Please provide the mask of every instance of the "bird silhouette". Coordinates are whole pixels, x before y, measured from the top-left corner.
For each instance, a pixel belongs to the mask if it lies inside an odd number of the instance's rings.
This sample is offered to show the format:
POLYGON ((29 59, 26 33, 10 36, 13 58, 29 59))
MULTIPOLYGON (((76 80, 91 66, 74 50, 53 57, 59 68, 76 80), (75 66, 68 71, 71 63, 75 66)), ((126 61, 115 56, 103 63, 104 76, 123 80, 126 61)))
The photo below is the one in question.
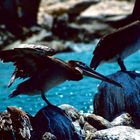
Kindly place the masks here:
POLYGON ((94 70, 101 64, 103 63, 118 62, 119 65, 122 71, 126 71, 127 70, 124 64, 123 59, 132 54, 138 50, 140 49, 140 21, 136 21, 132 23, 119 29, 116 31, 102 38, 101 39, 97 45, 93 53, 94 55, 91 61, 90 66, 90 67, 94 68, 94 70))
POLYGON ((18 95, 21 94, 32 95, 41 94, 42 99, 49 105, 51 105, 51 103, 47 100, 45 96, 45 92, 54 87, 68 80, 78 81, 82 79, 84 75, 88 76, 108 82, 120 87, 121 87, 121 85, 115 81, 104 76, 96 72, 90 68, 85 64, 83 62, 71 60, 67 62, 64 61, 59 59, 51 56, 55 54, 55 50, 49 48, 45 46, 39 45, 29 44, 31 45, 25 44, 17 48, 12 48, 14 49, 0 51, 0 58, 4 63, 7 62, 13 62, 15 66, 15 70, 8 85, 9 86, 11 86, 15 79, 18 78, 28 78, 28 79, 19 84, 15 90, 11 93, 9 97, 13 97, 18 95))

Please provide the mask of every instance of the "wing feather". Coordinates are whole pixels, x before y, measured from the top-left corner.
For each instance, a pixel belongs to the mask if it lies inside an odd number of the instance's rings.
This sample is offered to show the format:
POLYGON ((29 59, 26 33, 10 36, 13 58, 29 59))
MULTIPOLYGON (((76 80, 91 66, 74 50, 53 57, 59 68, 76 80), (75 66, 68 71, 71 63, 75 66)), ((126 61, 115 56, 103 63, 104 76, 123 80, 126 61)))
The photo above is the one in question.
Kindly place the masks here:
POLYGON ((15 78, 19 78, 17 77, 24 78, 31 77, 40 71, 48 67, 48 61, 51 61, 49 57, 50 56, 54 55, 56 53, 55 50, 52 49, 42 45, 24 44, 23 44, 18 47, 19 48, 14 48, 10 50, 6 50, 0 51, 0 58, 4 63, 9 62, 13 62, 16 68, 14 74, 15 74, 15 78))

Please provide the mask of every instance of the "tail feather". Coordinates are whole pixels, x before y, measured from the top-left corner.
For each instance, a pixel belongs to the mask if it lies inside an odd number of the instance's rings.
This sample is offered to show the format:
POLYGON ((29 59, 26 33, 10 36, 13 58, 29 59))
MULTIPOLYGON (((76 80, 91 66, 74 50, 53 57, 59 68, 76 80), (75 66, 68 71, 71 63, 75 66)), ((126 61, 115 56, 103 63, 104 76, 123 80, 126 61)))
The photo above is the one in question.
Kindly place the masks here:
POLYGON ((8 84, 8 88, 9 87, 12 85, 16 78, 16 74, 14 72, 8 84))
POLYGON ((9 96, 9 98, 12 98, 20 94, 20 93, 17 89, 13 91, 9 96))

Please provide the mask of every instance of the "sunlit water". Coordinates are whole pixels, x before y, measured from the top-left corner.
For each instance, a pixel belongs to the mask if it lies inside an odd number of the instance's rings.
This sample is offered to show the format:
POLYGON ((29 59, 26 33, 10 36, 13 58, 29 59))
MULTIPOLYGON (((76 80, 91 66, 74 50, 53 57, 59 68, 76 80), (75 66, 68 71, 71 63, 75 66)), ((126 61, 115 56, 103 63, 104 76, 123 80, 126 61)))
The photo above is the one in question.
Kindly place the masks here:
MULTIPOLYGON (((79 110, 84 112, 93 111, 93 107, 92 105, 94 96, 97 91, 97 85, 101 82, 98 80, 94 79, 85 77, 83 80, 76 82, 72 81, 68 81, 50 90, 46 95, 50 102, 56 105, 67 104, 73 105, 75 107, 79 110)), ((22 80, 19 80, 14 83, 10 88, 7 88, 7 84, 14 69, 14 67, 12 63, 8 63, 6 64, 0 63, 0 103, 1 103, 0 107, 0 111, 4 111, 5 110, 7 106, 15 106, 20 107, 26 111, 32 114, 34 114, 41 108, 46 105, 39 95, 35 96, 29 96, 21 95, 11 99, 8 98, 8 96, 22 80)), ((59 58, 66 60, 74 59, 75 60, 80 60, 88 64, 89 64, 92 56, 92 52, 94 48, 95 44, 91 43, 92 44, 81 44, 71 46, 74 47, 77 51, 78 52, 66 53, 62 53, 55 55, 59 58)), ((140 71, 140 52, 138 52, 134 54, 125 59, 125 64, 129 70, 135 70, 140 71)), ((98 67, 97 71, 105 75, 108 75, 114 73, 118 70, 119 70, 119 66, 115 63, 113 64, 105 64, 98 67)))

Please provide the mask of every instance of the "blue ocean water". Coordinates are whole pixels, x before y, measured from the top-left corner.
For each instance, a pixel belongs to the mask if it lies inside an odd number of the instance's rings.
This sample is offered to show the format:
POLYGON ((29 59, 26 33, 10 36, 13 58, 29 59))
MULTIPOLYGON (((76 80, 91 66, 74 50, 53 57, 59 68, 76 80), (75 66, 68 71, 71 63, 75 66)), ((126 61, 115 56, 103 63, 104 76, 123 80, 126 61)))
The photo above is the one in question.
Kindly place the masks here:
MULTIPOLYGON (((73 105, 75 107, 79 110, 84 112, 93 111, 93 107, 92 104, 95 93, 97 93, 97 86, 101 81, 94 79, 86 77, 82 80, 77 82, 72 81, 68 81, 52 89, 46 93, 48 100, 52 103, 56 105, 67 104, 73 105)), ((34 96, 30 97, 32 96, 21 95, 11 99, 8 98, 8 96, 16 87, 22 80, 18 80, 9 88, 7 88, 7 84, 14 69, 14 67, 12 63, 8 63, 4 64, 0 62, 0 112, 6 110, 7 105, 8 106, 15 106, 19 107, 28 112, 32 114, 34 114, 41 108, 46 105, 39 95, 34 96)), ((79 43, 81 44, 71 44, 71 48, 72 47, 78 52, 64 53, 60 53, 55 56, 64 60, 79 60, 89 64, 92 57, 92 53, 94 49, 96 43, 85 44, 79 43)), ((140 51, 139 51, 125 59, 125 64, 129 70, 135 70, 140 71, 140 51)), ((115 63, 111 63, 113 64, 104 64, 98 67, 97 71, 105 75, 108 75, 114 73, 119 70, 119 66, 115 63)))

